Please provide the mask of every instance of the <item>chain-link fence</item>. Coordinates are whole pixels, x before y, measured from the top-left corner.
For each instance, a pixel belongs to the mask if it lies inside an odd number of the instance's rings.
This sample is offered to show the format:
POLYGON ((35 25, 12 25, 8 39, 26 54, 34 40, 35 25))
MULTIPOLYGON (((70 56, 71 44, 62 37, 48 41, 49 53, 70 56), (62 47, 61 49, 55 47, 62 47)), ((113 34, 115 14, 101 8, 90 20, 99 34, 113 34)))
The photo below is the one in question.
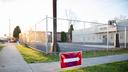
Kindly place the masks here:
MULTIPOLYGON (((83 21, 77 20, 73 20, 58 18, 57 21, 57 34, 56 32, 57 38, 57 42, 59 46, 61 52, 70 51, 80 51, 78 50, 87 51, 93 51, 94 54, 96 51, 100 51, 103 50, 107 52, 110 50, 115 49, 117 48, 115 47, 122 48, 127 48, 128 46, 128 37, 127 39, 128 33, 128 26, 118 26, 106 24, 94 22, 83 21)), ((33 25, 27 33, 23 33, 21 36, 20 41, 25 43, 34 48, 38 50, 44 51, 44 52, 48 53, 51 46, 53 30, 53 18, 49 17, 46 17, 46 18, 37 23, 38 24, 33 25)))
POLYGON ((117 31, 119 34, 119 38, 120 48, 127 48, 128 46, 128 37, 127 39, 128 35, 128 27, 126 26, 118 26, 118 30, 117 31))

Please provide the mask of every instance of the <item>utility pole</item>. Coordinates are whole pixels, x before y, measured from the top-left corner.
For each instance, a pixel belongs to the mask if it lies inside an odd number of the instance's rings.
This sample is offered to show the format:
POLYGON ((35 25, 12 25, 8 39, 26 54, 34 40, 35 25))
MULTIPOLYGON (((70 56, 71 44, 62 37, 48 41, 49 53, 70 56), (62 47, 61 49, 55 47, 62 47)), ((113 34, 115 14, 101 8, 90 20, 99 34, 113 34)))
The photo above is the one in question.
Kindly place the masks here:
POLYGON ((35 25, 35 43, 36 41, 36 23, 35 25))
POLYGON ((52 39, 52 45, 50 51, 51 52, 58 52, 57 43, 57 0, 53 0, 53 26, 52 39))
POLYGON ((9 20, 9 40, 11 37, 11 28, 10 17, 9 20))

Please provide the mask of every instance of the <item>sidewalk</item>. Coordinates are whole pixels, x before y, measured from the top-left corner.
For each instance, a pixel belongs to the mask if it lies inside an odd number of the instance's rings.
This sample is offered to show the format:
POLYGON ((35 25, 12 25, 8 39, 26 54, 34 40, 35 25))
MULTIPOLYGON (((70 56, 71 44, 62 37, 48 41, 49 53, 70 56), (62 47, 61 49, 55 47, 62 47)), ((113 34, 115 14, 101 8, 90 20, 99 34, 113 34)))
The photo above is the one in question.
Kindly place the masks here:
MULTIPOLYGON (((81 66, 77 66, 68 68, 65 69, 69 69, 83 67, 91 66, 99 64, 109 63, 113 62, 118 61, 128 60, 128 54, 121 54, 123 55, 119 55, 105 56, 101 57, 89 58, 84 58, 82 62, 82 65, 81 66)), ((60 63, 58 62, 53 62, 49 63, 42 63, 28 64, 33 68, 31 69, 35 72, 56 72, 61 70, 60 65, 59 67, 60 63)))
POLYGON ((7 46, 5 47, 4 47, 0 53, 0 72, 32 72, 30 68, 27 64, 23 59, 19 52, 18 51, 15 47, 15 45, 13 44, 7 43, 9 44, 4 44, 7 46))

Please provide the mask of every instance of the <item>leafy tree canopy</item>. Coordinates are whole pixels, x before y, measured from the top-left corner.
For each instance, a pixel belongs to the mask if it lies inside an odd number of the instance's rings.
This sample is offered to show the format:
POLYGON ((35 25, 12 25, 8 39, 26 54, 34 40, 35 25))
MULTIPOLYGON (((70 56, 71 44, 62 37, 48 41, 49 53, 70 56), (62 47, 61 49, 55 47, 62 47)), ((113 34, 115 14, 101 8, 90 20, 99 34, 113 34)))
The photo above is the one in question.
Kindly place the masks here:
POLYGON ((71 33, 72 33, 72 32, 74 29, 72 24, 71 24, 69 29, 68 32, 71 33))
POLYGON ((17 39, 19 39, 19 35, 21 32, 19 25, 18 27, 17 25, 14 29, 13 33, 13 37, 17 39))

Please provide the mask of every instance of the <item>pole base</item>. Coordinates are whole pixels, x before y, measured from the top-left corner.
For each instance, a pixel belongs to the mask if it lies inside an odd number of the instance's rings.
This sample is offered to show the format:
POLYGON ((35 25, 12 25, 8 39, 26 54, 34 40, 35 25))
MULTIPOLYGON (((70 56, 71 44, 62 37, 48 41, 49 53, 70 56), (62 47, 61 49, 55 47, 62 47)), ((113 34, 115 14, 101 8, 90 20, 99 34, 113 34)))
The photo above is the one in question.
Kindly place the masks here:
POLYGON ((49 53, 59 53, 60 51, 58 43, 51 43, 51 49, 50 47, 49 53))

